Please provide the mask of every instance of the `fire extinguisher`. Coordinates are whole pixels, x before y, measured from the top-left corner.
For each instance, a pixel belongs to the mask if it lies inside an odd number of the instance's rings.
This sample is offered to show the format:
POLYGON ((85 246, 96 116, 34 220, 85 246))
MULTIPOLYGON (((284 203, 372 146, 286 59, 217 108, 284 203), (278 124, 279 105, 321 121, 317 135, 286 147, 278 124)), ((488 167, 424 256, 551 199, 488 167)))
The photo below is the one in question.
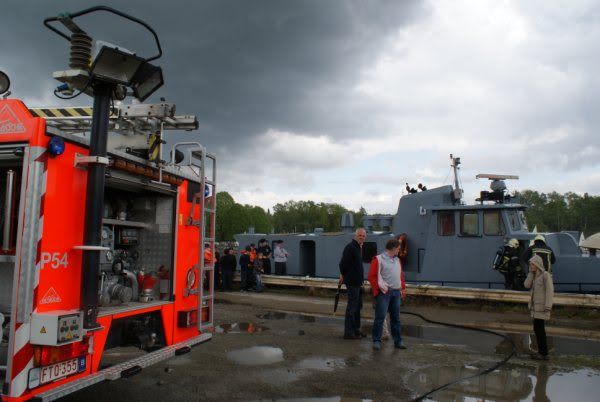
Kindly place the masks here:
POLYGON ((160 299, 163 300, 168 299, 170 284, 169 278, 170 276, 170 271, 163 265, 161 265, 158 270, 159 283, 159 287, 160 299))
POLYGON ((158 280, 157 275, 154 273, 145 274, 141 269, 137 275, 138 284, 141 289, 139 301, 142 302, 148 302, 154 300, 154 286, 158 280))

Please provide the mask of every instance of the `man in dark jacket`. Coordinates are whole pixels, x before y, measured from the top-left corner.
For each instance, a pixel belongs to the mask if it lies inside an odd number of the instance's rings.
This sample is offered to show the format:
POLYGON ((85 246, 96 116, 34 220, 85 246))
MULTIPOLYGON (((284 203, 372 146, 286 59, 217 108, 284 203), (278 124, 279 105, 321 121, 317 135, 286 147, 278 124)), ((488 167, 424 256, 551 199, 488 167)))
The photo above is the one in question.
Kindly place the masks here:
POLYGON ((232 291, 232 282, 233 274, 236 268, 237 264, 237 260, 234 253, 233 249, 229 248, 224 250, 224 254, 221 258, 219 263, 222 270, 222 274, 221 291, 232 291))
POLYGON ((272 254, 272 250, 265 238, 259 240, 259 246, 257 252, 262 255, 261 261, 264 274, 269 275, 271 274, 271 263, 270 259, 272 254))
POLYGON ((359 339, 365 336, 360 330, 360 314, 362 306, 362 287, 364 280, 364 274, 362 254, 362 246, 366 238, 366 231, 362 227, 356 230, 354 239, 350 243, 345 246, 339 265, 340 271, 340 283, 346 284, 348 299, 345 318, 344 339, 359 339))
POLYGON ((555 256, 552 249, 546 245, 545 241, 545 237, 542 235, 537 235, 534 239, 534 244, 528 248, 525 252, 523 256, 523 261, 528 262, 535 254, 541 257, 544 265, 544 269, 552 275, 552 264, 554 264, 556 260, 555 256))
POLYGON ((241 277, 241 291, 247 291, 251 289, 253 285, 253 277, 252 273, 253 269, 253 265, 251 265, 250 258, 251 246, 246 246, 241 255, 239 261, 241 277))

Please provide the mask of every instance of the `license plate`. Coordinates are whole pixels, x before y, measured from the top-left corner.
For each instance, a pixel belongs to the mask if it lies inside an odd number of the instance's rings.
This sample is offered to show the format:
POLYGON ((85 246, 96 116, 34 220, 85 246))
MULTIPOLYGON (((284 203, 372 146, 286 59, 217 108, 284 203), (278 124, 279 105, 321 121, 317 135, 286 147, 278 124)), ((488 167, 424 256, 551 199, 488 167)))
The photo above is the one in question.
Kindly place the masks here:
POLYGON ((84 356, 66 361, 43 367, 40 368, 39 379, 39 383, 42 384, 50 382, 85 370, 86 361, 84 356))

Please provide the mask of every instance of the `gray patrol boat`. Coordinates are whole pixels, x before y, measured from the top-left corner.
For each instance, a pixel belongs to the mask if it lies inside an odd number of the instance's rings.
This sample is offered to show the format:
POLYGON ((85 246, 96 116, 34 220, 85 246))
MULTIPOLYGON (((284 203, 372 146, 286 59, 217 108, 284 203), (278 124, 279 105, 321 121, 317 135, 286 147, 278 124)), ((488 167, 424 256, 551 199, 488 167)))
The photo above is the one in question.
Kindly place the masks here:
MULTIPOLYGON (((492 268, 494 258, 498 249, 512 238, 519 239, 521 254, 538 233, 529 232, 524 213, 526 207, 509 195, 504 180, 519 178, 515 176, 482 174, 476 176, 491 180, 491 191, 482 191, 475 204, 464 204, 463 192, 459 185, 458 174, 460 158, 450 155, 454 176, 454 184, 407 194, 400 198, 397 213, 393 215, 370 215, 363 217, 363 225, 367 231, 367 238, 363 248, 365 276, 371 259, 383 250, 387 240, 401 233, 407 233, 409 250, 404 269, 406 282, 416 284, 429 284, 459 287, 502 289, 504 285, 504 277, 492 268)), ((348 212, 342 217, 341 232, 326 233, 319 229, 312 233, 266 234, 245 233, 236 235, 236 240, 242 248, 252 243, 258 244, 259 239, 264 238, 275 248, 275 240, 282 240, 289 254, 286 275, 331 278, 339 277, 338 263, 344 246, 353 238, 354 217, 348 212)), ((557 233, 543 233, 547 244, 554 252, 557 261, 552 267, 555 289, 561 292, 600 293, 600 259, 583 252, 578 243, 579 232, 565 231, 557 233)))

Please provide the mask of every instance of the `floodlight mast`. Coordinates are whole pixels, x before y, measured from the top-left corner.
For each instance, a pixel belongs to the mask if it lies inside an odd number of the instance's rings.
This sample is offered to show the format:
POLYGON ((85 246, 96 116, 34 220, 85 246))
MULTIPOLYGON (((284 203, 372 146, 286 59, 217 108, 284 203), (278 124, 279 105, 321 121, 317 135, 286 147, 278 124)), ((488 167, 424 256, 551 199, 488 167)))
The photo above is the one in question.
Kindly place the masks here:
MULTIPOLYGON (((94 99, 89 151, 89 156, 86 160, 87 164, 87 181, 84 236, 82 263, 81 305, 83 312, 83 328, 89 331, 100 329, 101 325, 97 322, 99 299, 98 291, 100 272, 101 233, 104 204, 105 170, 108 163, 107 152, 108 129, 111 100, 118 86, 131 87, 135 88, 144 84, 143 79, 136 79, 137 72, 151 60, 159 58, 162 54, 158 37, 153 29, 145 22, 109 7, 97 6, 71 14, 65 14, 45 19, 43 25, 71 42, 71 70, 53 73, 55 77, 66 84, 81 91, 76 96, 84 92, 91 93, 94 99), (113 55, 120 50, 103 47, 90 69, 91 59, 90 45, 92 40, 72 19, 96 11, 106 11, 142 25, 153 34, 158 48, 158 55, 144 59, 134 55, 128 55, 121 52, 123 63, 116 65, 113 55), (52 26, 50 22, 59 22, 72 32, 71 37, 52 26)), ((144 92, 144 100, 162 84, 162 73, 159 67, 150 66, 160 74, 160 82, 144 92)))

